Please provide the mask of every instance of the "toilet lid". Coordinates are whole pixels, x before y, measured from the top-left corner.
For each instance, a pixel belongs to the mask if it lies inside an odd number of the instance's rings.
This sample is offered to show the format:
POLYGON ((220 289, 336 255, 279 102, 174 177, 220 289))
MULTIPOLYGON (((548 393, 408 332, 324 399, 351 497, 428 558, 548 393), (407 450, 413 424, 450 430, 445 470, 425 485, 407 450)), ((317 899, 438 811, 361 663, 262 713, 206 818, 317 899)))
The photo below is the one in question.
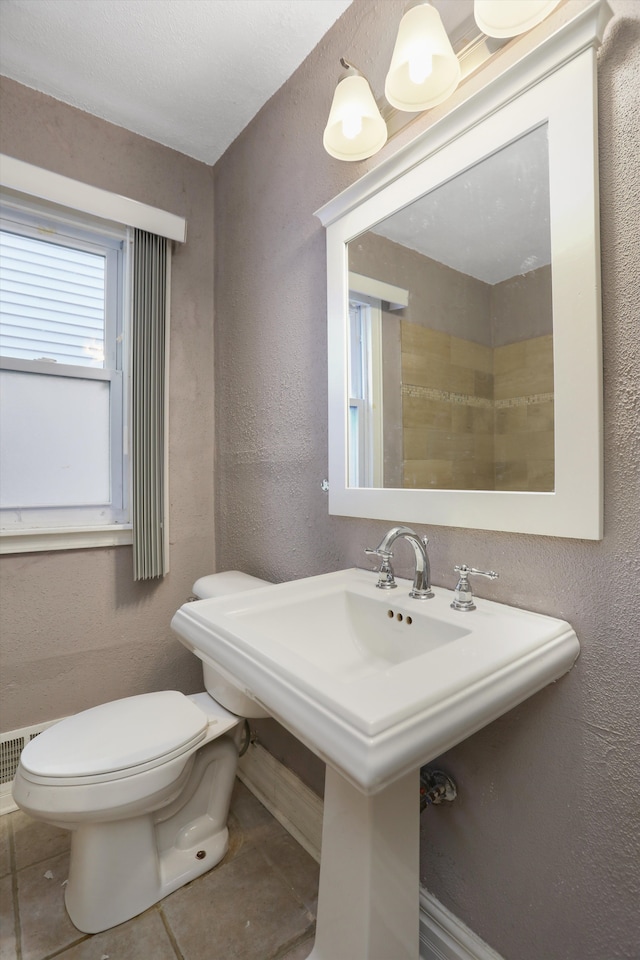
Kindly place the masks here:
POLYGON ((52 726, 29 742, 21 754, 20 763, 27 772, 42 777, 87 777, 110 773, 152 762, 171 754, 176 755, 198 743, 204 737, 207 727, 207 717, 192 701, 177 691, 163 691, 123 699, 103 704, 67 718, 52 726))

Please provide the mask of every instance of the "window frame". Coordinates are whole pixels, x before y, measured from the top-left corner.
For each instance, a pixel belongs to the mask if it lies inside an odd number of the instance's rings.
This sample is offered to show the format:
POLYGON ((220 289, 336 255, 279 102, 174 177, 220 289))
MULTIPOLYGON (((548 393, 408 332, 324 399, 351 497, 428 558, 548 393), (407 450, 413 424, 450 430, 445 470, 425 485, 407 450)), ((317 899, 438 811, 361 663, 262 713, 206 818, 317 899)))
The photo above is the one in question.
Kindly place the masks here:
POLYGON ((0 207, 1 228, 34 239, 43 239, 43 233, 59 246, 66 246, 105 256, 105 358, 103 368, 0 356, 0 369, 50 376, 61 376, 79 380, 110 381, 111 506, 27 508, 22 512, 41 517, 42 526, 21 527, 11 519, 12 508, 1 509, 0 554, 127 544, 132 543, 132 525, 130 513, 131 483, 128 443, 129 429, 129 392, 130 260, 131 239, 129 227, 23 197, 15 197, 2 191, 0 207), (107 523, 98 519, 107 507, 107 523))

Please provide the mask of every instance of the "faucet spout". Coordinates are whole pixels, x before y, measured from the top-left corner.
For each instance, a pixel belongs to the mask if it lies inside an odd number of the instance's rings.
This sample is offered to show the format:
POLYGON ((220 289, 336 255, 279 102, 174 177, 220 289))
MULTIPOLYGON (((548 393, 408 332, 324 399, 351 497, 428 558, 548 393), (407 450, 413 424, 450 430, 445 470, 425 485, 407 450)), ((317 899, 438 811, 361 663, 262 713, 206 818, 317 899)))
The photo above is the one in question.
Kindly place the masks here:
POLYGON ((431 587, 430 570, 430 563, 427 550, 428 541, 426 537, 420 538, 417 533, 407 526, 396 526, 389 530, 373 553, 387 559, 392 556, 391 548, 397 539, 401 538, 407 540, 413 548, 415 560, 415 568, 414 583, 409 595, 413 598, 420 599, 427 599, 435 596, 431 587))

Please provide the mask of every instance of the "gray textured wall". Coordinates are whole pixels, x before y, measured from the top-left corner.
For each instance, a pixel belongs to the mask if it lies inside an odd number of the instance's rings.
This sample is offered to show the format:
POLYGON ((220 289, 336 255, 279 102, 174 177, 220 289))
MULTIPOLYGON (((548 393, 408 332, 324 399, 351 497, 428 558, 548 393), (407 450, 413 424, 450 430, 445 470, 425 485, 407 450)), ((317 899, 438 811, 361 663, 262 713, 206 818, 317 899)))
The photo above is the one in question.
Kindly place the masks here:
POLYGON ((491 304, 492 286, 400 244, 369 231, 348 244, 349 269, 355 272, 404 288, 409 292, 409 305, 401 315, 408 321, 464 339, 470 340, 492 347, 491 304))
MULTIPOLYGON (((573 672, 441 759, 461 788, 457 804, 423 814, 422 877, 425 885, 508 960, 638 960, 640 933, 636 912, 640 891, 638 844, 638 743, 640 618, 637 607, 639 560, 640 366, 638 237, 640 176, 637 95, 639 87, 640 5, 634 0, 610 0, 616 15, 599 56, 606 488, 605 540, 595 543, 438 528, 430 529, 435 583, 452 585, 452 565, 463 560, 501 570, 501 580, 484 586, 483 595, 570 619, 581 638, 582 656, 573 672)), ((219 569, 237 567, 278 581, 363 563, 362 546, 375 544, 388 524, 329 517, 319 483, 326 474, 325 236, 312 211, 425 127, 510 59, 506 50, 477 78, 394 140, 378 157, 361 164, 341 164, 322 153, 321 137, 341 55, 352 57, 380 91, 404 0, 358 0, 215 168, 216 218, 216 541, 219 569)), ((160 586, 132 585, 129 548, 1 558, 2 621, 0 625, 3 730, 61 715, 115 697, 166 687, 199 688, 199 668, 168 631, 169 619, 197 576, 213 567, 212 174, 205 166, 6 80, 1 82, 2 151, 188 217, 189 241, 174 257, 170 430, 172 572, 160 586)), ((259 728, 264 742, 320 791, 323 766, 269 721, 259 728)), ((553 16, 549 29, 582 2, 569 0, 553 16)))
MULTIPOLYGON (((639 145, 638 122, 640 4, 632 0, 610 0, 615 13, 599 58, 606 487, 605 539, 599 543, 434 527, 429 531, 435 583, 451 586, 457 561, 501 571, 501 579, 480 589, 485 596, 568 619, 581 637, 582 655, 573 672, 445 756, 440 763, 456 777, 461 793, 452 808, 427 810, 422 818, 422 880, 426 887, 508 960, 609 960, 640 957, 640 894, 638 752, 640 617, 637 602, 640 530, 638 518, 640 345, 638 291, 639 145)), ((324 234, 312 212, 443 113, 513 58, 513 47, 501 53, 479 77, 470 79, 449 102, 431 111, 369 161, 350 165, 330 159, 320 143, 341 55, 355 62, 379 91, 405 0, 357 0, 215 167, 216 227, 216 540, 219 564, 279 581, 365 563, 363 547, 375 544, 389 524, 328 516, 320 484, 327 467, 325 292, 324 234)), ((258 725, 262 742, 320 791, 323 768, 271 721, 258 725)), ((582 0, 568 0, 539 31, 547 32, 582 5, 582 0)), ((520 50, 532 42, 530 34, 516 43, 520 50)))
POLYGON ((157 689, 176 688, 189 692, 202 688, 200 667, 169 631, 169 622, 176 608, 186 599, 196 578, 214 569, 213 432, 213 193, 211 168, 4 78, 0 95, 1 151, 28 162, 184 216, 188 222, 188 241, 176 249, 173 258, 170 351, 170 574, 160 582, 132 583, 131 547, 3 556, 0 560, 0 666, 2 679, 0 729, 4 731, 69 714, 104 701, 157 689))

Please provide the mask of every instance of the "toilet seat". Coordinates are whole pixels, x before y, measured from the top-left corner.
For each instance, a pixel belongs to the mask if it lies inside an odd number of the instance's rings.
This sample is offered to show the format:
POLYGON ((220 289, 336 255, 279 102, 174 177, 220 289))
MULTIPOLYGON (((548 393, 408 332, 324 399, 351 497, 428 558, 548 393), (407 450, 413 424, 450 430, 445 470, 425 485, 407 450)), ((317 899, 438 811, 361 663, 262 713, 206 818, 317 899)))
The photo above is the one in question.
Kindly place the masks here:
POLYGON ((161 691, 102 704, 62 720, 31 741, 22 752, 20 764, 25 778, 35 783, 68 785, 98 783, 130 777, 192 752, 205 737, 208 726, 208 716, 190 699, 176 691, 161 691))

